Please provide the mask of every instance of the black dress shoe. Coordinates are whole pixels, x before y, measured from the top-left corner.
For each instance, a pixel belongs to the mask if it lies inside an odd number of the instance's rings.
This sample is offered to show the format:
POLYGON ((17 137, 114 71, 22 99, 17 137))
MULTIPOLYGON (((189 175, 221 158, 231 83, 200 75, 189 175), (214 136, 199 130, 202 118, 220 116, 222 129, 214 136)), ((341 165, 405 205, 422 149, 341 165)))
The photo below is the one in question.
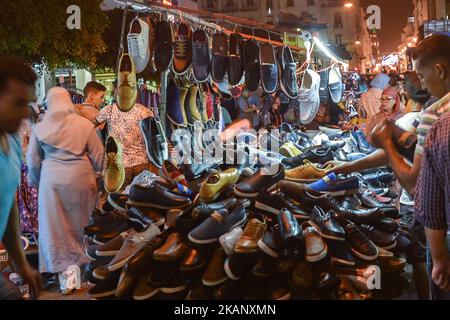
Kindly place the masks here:
POLYGON ((135 277, 144 276, 149 273, 156 264, 156 263, 153 257, 153 252, 164 244, 165 240, 159 237, 153 239, 147 243, 129 259, 127 263, 127 267, 129 274, 135 277))
POLYGON ((322 237, 328 239, 345 241, 345 233, 343 229, 339 224, 334 218, 336 214, 332 211, 328 211, 326 214, 321 207, 315 206, 312 212, 311 217, 311 221, 316 227, 322 237))
POLYGON ((148 283, 152 286, 158 287, 162 287, 170 278, 175 272, 178 272, 178 266, 176 263, 170 262, 162 262, 158 261, 158 262, 152 270, 150 275, 148 278, 148 283))
MULTIPOLYGON (((96 232, 93 238, 94 243, 99 244, 104 244, 117 236, 121 233, 129 229, 130 229, 130 225, 128 221, 129 220, 125 220, 121 219, 123 220, 115 220, 111 223, 109 224, 105 227, 96 232)), ((139 231, 141 230, 136 230, 139 231)))
POLYGON ((356 259, 352 254, 350 250, 349 246, 346 241, 327 240, 328 250, 328 254, 330 257, 332 262, 336 264, 352 266, 356 265, 356 259))
POLYGON ((202 248, 198 249, 194 248, 190 248, 183 259, 180 266, 180 271, 190 271, 197 270, 203 268, 207 264, 209 256, 209 251, 211 251, 206 248, 202 248))
POLYGON ((129 211, 128 216, 129 214, 129 220, 137 223, 141 224, 144 228, 152 224, 159 226, 163 225, 165 221, 163 217, 163 213, 156 209, 150 208, 141 208, 132 206, 129 211))
POLYGON ((202 203, 193 208, 192 211, 191 216, 195 219, 204 217, 206 218, 215 211, 217 211, 223 209, 228 209, 234 205, 236 204, 237 200, 236 198, 230 198, 228 199, 214 203, 202 203))
POLYGON ((380 231, 376 229, 373 226, 363 225, 360 228, 362 232, 364 232, 370 240, 378 246, 384 249, 388 250, 396 247, 396 239, 398 235, 397 233, 391 234, 380 231))
POLYGON ((213 170, 218 167, 219 163, 209 163, 193 164, 189 164, 181 163, 180 168, 183 172, 187 180, 189 181, 197 179, 203 176, 208 174, 213 170))
POLYGON ((374 173, 368 174, 362 176, 363 180, 373 186, 380 186, 387 185, 395 181, 395 175, 391 172, 383 171, 382 171, 374 173))
POLYGON ((225 272, 230 279, 236 281, 244 278, 249 275, 252 269, 256 262, 257 254, 233 254, 225 260, 224 268, 225 272))
POLYGON ((394 219, 386 217, 386 218, 381 219, 373 223, 373 225, 377 230, 391 234, 393 234, 397 232, 399 228, 399 226, 397 222, 394 219))
POLYGON ((116 193, 112 193, 108 195, 107 201, 112 208, 119 211, 127 211, 128 209, 127 200, 128 202, 128 197, 126 194, 116 193))
POLYGON ((320 148, 313 150, 309 150, 302 154, 296 157, 290 158, 284 158, 282 161, 283 164, 289 167, 296 167, 304 164, 304 159, 314 163, 324 164, 329 161, 334 160, 333 152, 331 148, 320 148))
POLYGON ((337 276, 336 271, 329 259, 324 259, 316 264, 313 269, 313 273, 315 280, 316 288, 320 289, 332 290, 335 289, 339 286, 340 282, 339 278, 337 276))
POLYGON ((148 207, 160 209, 168 209, 183 208, 188 206, 192 203, 190 199, 172 192, 167 186, 160 182, 156 181, 148 186, 144 186, 137 184, 133 185, 130 191, 128 203, 131 205, 141 207, 148 207))
POLYGON ((266 229, 266 231, 263 236, 258 242, 258 246, 260 250, 274 258, 278 258, 281 250, 279 227, 280 226, 276 225, 274 227, 266 229))
POLYGON ((292 214, 289 210, 284 209, 277 215, 277 219, 279 226, 279 232, 282 239, 286 242, 294 242, 300 239, 302 235, 302 230, 299 224, 292 214))
POLYGON ((242 197, 253 198, 257 197, 260 191, 268 188, 272 186, 284 178, 284 170, 283 166, 272 166, 274 167, 260 169, 254 176, 236 185, 234 191, 237 196, 242 197))
POLYGON ((378 255, 378 251, 376 247, 372 241, 353 223, 349 221, 344 219, 343 224, 344 229, 346 233, 347 240, 350 246, 352 253, 356 256, 364 260, 368 261, 372 261, 377 259, 378 255))
POLYGON ((161 129, 161 123, 153 117, 148 117, 148 118, 141 120, 139 124, 140 128, 146 147, 147 154, 152 164, 159 168, 161 168, 166 154, 168 153, 168 147, 167 140, 164 133, 161 129))
POLYGON ((289 197, 281 193, 272 193, 272 194, 265 190, 262 190, 256 199, 255 204, 256 208, 269 213, 276 215, 283 209, 288 209, 293 214, 295 218, 299 219, 306 220, 310 218, 309 214, 308 214, 298 206, 291 201, 289 197))
POLYGON ((93 287, 88 291, 89 296, 95 298, 103 298, 113 296, 119 280, 121 274, 121 270, 116 270, 118 271, 109 272, 106 277, 106 278, 100 281, 93 287))
POLYGON ((105 214, 94 213, 93 219, 95 223, 89 225, 84 228, 84 234, 88 236, 93 237, 96 233, 101 231, 109 227, 107 226, 114 224, 119 222, 117 221, 128 221, 128 215, 115 211, 109 213, 105 214))

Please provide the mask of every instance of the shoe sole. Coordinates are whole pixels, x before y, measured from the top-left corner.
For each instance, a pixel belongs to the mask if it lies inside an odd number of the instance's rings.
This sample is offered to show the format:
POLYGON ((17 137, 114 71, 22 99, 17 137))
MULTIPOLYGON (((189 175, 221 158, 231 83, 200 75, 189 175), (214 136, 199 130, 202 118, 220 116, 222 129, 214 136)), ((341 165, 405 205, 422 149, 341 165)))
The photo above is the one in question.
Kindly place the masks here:
POLYGON ((265 253, 271 256, 272 257, 277 258, 279 257, 279 253, 275 251, 275 250, 271 248, 267 245, 260 239, 257 244, 260 249, 265 253))
POLYGON ((160 289, 158 288, 152 292, 148 294, 143 296, 139 296, 133 295, 133 299, 137 301, 139 301, 146 300, 151 298, 160 292, 160 289))
POLYGON ((217 286, 222 284, 226 282, 228 279, 228 277, 226 277, 224 278, 219 280, 213 281, 209 281, 202 278, 202 282, 204 286, 211 287, 217 286))
POLYGON ((117 255, 118 254, 120 250, 112 251, 100 251, 96 250, 96 255, 100 257, 112 257, 117 255))
POLYGON ((395 248, 397 246, 397 242, 396 240, 390 245, 381 247, 382 249, 389 250, 395 248))
POLYGON ((185 290, 186 290, 186 286, 184 285, 180 286, 171 288, 165 288, 163 287, 159 290, 162 292, 167 294, 171 294, 181 292, 185 290))
POLYGON ((133 206, 137 206, 161 209, 167 209, 165 210, 174 209, 180 209, 190 205, 190 203, 182 205, 176 206, 165 206, 157 205, 152 203, 146 202, 139 202, 131 200, 127 200, 129 201, 127 203, 133 206))
POLYGON ((111 194, 109 194, 107 198, 108 203, 115 209, 119 211, 125 212, 126 211, 128 210, 121 207, 114 202, 111 197, 111 194))
POLYGON ((98 273, 97 274, 95 269, 92 274, 93 277, 98 280, 102 280, 106 278, 106 276, 99 276, 98 273))
POLYGON ((351 249, 352 253, 359 258, 360 258, 367 261, 373 261, 377 259, 378 258, 378 254, 373 256, 368 256, 364 254, 360 253, 354 249, 352 247, 351 249))
POLYGON ((351 266, 355 266, 356 264, 356 263, 354 260, 353 262, 351 261, 340 259, 332 256, 331 259, 332 262, 339 264, 351 266))
POLYGON ((95 258, 90 255, 89 254, 87 250, 86 249, 85 253, 88 258, 92 261, 98 260, 97 259, 97 257, 95 257, 95 258))
MULTIPOLYGON (((191 242, 199 244, 207 244, 212 243, 218 241, 219 238, 208 239, 202 240, 196 239, 191 236, 191 233, 189 233, 188 236, 188 238, 191 242)), ((243 218, 228 229, 225 233, 227 233, 234 228, 241 225, 242 224, 246 221, 247 217, 246 213, 243 218)))
POLYGON ((317 262, 322 260, 327 257, 328 252, 328 248, 325 242, 325 247, 323 251, 320 254, 312 255, 309 256, 305 254, 305 257, 308 262, 317 262))
POLYGON ((95 298, 103 298, 111 296, 114 296, 115 290, 114 288, 113 290, 101 293, 94 294, 90 294, 88 293, 90 297, 95 298))
POLYGON ((291 298, 291 294, 292 293, 288 292, 286 294, 276 299, 276 301, 290 300, 291 298))
POLYGON ((92 240, 94 244, 102 245, 106 244, 106 242, 102 242, 98 240, 97 241, 94 237, 93 240, 92 240))
POLYGON ((224 268, 225 272, 230 279, 236 281, 242 279, 241 277, 237 277, 232 273, 228 263, 229 262, 229 258, 227 258, 224 264, 224 268))
POLYGON ((253 193, 243 193, 239 191, 235 188, 234 187, 234 191, 235 195, 236 195, 243 198, 254 198, 258 196, 259 192, 253 193))
POLYGON ((311 220, 310 219, 310 224, 313 225, 320 235, 323 238, 331 240, 344 241, 345 241, 345 235, 342 237, 333 236, 333 235, 324 234, 318 226, 311 220))

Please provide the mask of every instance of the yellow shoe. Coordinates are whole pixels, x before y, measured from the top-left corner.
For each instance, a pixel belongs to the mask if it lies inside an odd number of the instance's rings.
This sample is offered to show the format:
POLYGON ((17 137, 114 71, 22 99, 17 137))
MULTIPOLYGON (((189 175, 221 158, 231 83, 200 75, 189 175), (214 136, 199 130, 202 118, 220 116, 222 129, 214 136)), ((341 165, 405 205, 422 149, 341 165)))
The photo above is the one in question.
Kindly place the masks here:
POLYGON ((297 148, 291 141, 287 141, 280 149, 280 151, 279 153, 286 157, 294 157, 298 156, 302 154, 302 151, 297 148))
POLYGON ((203 182, 201 185, 199 193, 200 195, 200 201, 205 202, 211 202, 217 199, 222 192, 233 185, 237 182, 239 178, 239 174, 238 170, 234 168, 230 168, 223 172, 216 172, 211 175, 210 176, 207 181, 203 182))
POLYGON ((122 187, 124 183, 125 179, 125 169, 123 165, 122 158, 122 144, 112 137, 108 137, 106 144, 106 156, 107 162, 104 174, 104 182, 105 190, 109 193, 113 193, 119 191, 122 187))
POLYGON ((322 178, 327 175, 327 171, 332 167, 326 167, 322 169, 317 167, 317 165, 312 163, 307 160, 303 160, 305 164, 297 167, 293 169, 285 171, 285 180, 300 182, 304 183, 313 182, 322 178))
POLYGON ((131 57, 126 53, 121 56, 119 67, 118 77, 117 98, 117 104, 119 109, 124 112, 127 112, 131 110, 136 102, 137 96, 137 83, 135 67, 134 63, 131 57))

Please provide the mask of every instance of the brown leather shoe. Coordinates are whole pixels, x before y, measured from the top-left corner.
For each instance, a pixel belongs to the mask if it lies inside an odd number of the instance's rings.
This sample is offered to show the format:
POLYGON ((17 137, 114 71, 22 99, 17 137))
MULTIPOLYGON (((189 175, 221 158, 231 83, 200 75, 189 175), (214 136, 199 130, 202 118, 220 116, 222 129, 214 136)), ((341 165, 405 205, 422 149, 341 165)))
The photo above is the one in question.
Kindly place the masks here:
POLYGON ((181 237, 179 233, 170 234, 165 243, 161 248, 155 250, 154 255, 154 260, 165 261, 173 261, 179 259, 183 256, 186 251, 187 247, 185 243, 183 243, 181 237))
POLYGON ((257 243, 262 237, 267 227, 267 223, 265 219, 254 218, 248 222, 245 228, 242 236, 238 242, 236 243, 234 251, 237 253, 248 253, 257 251, 258 247, 257 243))
POLYGON ((327 246, 323 239, 321 238, 317 229, 309 222, 302 223, 302 226, 306 252, 305 257, 308 262, 316 262, 321 260, 325 258, 327 254, 327 246))

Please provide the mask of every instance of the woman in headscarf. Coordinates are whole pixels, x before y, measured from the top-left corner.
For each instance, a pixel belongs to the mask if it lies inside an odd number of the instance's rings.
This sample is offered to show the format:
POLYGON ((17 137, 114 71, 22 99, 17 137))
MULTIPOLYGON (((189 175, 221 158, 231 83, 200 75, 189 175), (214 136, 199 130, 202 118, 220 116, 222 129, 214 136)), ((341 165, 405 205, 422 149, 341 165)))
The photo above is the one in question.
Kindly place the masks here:
POLYGON ((33 128, 27 154, 30 182, 39 188, 38 204, 39 208, 38 224, 39 228, 39 268, 41 273, 59 273, 64 271, 71 265, 82 265, 90 261, 85 253, 83 241, 83 229, 88 223, 88 218, 95 205, 97 190, 95 171, 101 171, 103 152, 103 146, 96 132, 93 124, 88 120, 76 114, 73 103, 67 90, 56 86, 50 90, 47 97, 48 110, 42 121, 33 128))
POLYGON ((380 101, 380 105, 379 112, 372 117, 368 119, 368 122, 365 128, 365 133, 367 138, 370 143, 371 141, 371 134, 373 130, 377 125, 381 123, 386 119, 390 119, 394 121, 398 120, 403 114, 402 109, 402 105, 401 101, 400 96, 396 89, 390 87, 382 91, 380 101))
MULTIPOLYGON (((380 107, 380 101, 381 95, 383 91, 388 85, 390 80, 389 76, 383 73, 380 73, 374 77, 370 84, 371 88, 361 96, 360 102, 358 106, 359 109, 364 108, 367 119, 371 118, 379 111, 380 107)), ((360 110, 358 114, 363 114, 360 110)))

